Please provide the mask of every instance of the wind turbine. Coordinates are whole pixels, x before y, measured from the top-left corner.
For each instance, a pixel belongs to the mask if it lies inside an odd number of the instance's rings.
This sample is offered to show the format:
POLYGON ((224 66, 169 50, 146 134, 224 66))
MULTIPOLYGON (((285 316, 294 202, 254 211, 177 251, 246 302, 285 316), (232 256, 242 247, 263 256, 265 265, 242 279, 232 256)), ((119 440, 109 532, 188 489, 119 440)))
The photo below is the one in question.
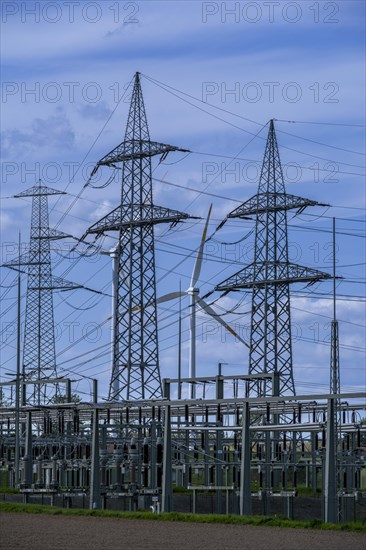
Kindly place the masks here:
MULTIPOLYGON (((114 360, 114 349, 117 344, 116 331, 117 306, 118 292, 118 278, 119 256, 119 243, 118 243, 109 250, 101 250, 99 253, 102 255, 106 255, 110 257, 112 261, 112 299, 111 332, 111 376, 113 376, 114 360)), ((113 389, 114 395, 117 395, 119 390, 119 378, 114 376, 113 385, 113 389)))
MULTIPOLYGON (((162 296, 156 300, 157 304, 176 299, 182 296, 190 296, 190 343, 189 366, 189 378, 196 378, 196 319, 197 303, 201 309, 211 316, 242 343, 249 348, 248 344, 200 297, 200 290, 197 285, 201 271, 203 259, 204 246, 206 241, 209 222, 213 205, 211 204, 205 224, 200 244, 197 255, 192 274, 189 288, 185 291, 176 291, 162 296)), ((196 398, 195 383, 191 383, 190 388, 190 399, 196 398)))

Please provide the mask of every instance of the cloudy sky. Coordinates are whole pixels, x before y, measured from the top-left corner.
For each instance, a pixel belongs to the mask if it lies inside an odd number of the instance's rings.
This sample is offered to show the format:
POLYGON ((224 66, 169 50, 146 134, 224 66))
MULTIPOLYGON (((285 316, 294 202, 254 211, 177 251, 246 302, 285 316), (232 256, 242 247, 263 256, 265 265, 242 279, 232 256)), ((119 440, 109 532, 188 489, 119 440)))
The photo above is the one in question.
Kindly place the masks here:
MULTIPOLYGON (((274 118, 288 192, 331 205, 308 210, 300 216, 288 215, 291 261, 326 271, 332 270, 332 217, 337 217, 337 272, 345 278, 337 284, 342 388, 348 390, 364 387, 365 315, 365 156, 364 3, 360 1, 316 2, 227 2, 173 1, 33 2, 4 0, 1 5, 3 71, 1 106, 2 177, 1 182, 2 262, 16 257, 15 244, 19 230, 25 247, 29 236, 31 201, 8 198, 39 181, 69 194, 50 200, 50 225, 78 237, 84 230, 119 203, 120 181, 100 190, 88 188, 76 199, 96 161, 123 140, 131 83, 135 71, 140 71, 151 138, 192 150, 190 155, 174 154, 161 163, 154 161, 154 202, 204 217, 213 202, 210 234, 231 210, 256 193, 269 120, 274 118)), ((99 378, 103 395, 107 393, 109 378, 109 330, 110 298, 81 291, 54 296, 59 373, 99 378)), ((324 392, 329 387, 330 323, 332 315, 331 282, 309 287, 293 285, 292 303, 294 372, 298 393, 324 392)), ((156 229, 157 294, 188 287, 204 220, 156 229)), ((253 222, 232 220, 208 243, 199 285, 202 295, 252 260, 253 222)), ((198 374, 216 374, 218 361, 224 362, 224 374, 247 373, 248 351, 202 313, 198 314, 198 374)), ((101 255, 72 262, 66 253, 74 244, 67 240, 54 246, 54 273, 109 294, 111 272, 109 259, 101 255)), ((1 268, 2 288, 1 348, 4 371, 15 371, 15 273, 1 268)), ((159 309, 161 376, 176 377, 178 304, 173 302, 159 309)), ((214 304, 232 326, 244 336, 248 334, 250 296, 235 293, 214 304)), ((188 373, 188 303, 183 300, 183 375, 188 373)), ((80 394, 89 393, 89 383, 81 380, 76 387, 80 394)), ((105 248, 114 244, 113 238, 105 239, 105 248)), ((103 172, 97 186, 108 179, 103 172)))

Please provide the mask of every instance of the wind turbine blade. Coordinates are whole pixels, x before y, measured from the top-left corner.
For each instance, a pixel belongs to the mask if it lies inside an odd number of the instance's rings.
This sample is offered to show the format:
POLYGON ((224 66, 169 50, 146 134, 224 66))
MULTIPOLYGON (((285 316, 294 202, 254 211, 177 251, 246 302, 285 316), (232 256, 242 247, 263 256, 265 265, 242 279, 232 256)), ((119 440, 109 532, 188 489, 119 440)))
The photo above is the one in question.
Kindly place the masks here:
POLYGON ((157 297, 156 303, 159 304, 164 302, 173 300, 187 295, 187 292, 185 291, 177 291, 175 292, 169 293, 158 298, 157 297))
POLYGON ((203 253, 204 247, 206 240, 209 221, 212 209, 212 205, 211 203, 209 210, 205 225, 202 236, 200 245, 197 256, 192 275, 190 287, 194 288, 198 280, 200 275, 203 258, 203 253))
POLYGON ((250 349, 250 346, 221 318, 203 299, 198 297, 197 300, 203 310, 212 317, 223 326, 234 336, 242 343, 247 347, 250 349))
MULTIPOLYGON (((187 291, 177 291, 175 292, 169 293, 160 297, 156 299, 156 304, 158 304, 173 300, 187 295, 187 291)), ((134 311, 139 311, 141 308, 141 306, 136 306, 131 310, 134 311)), ((153 305, 153 301, 146 306, 147 307, 149 307, 153 305)))

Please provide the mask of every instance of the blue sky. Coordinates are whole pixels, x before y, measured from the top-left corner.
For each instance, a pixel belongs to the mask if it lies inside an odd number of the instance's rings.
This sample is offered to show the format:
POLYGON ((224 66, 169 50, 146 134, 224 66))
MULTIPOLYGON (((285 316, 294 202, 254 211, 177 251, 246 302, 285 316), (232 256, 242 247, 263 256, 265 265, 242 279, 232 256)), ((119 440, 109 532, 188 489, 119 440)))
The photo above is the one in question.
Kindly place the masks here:
MULTIPOLYGON (((80 200, 74 202, 94 163, 123 139, 128 107, 128 86, 135 72, 140 70, 151 138, 190 149, 193 154, 169 156, 163 164, 154 163, 154 202, 204 217, 213 202, 211 233, 233 207, 255 194, 269 120, 274 117, 288 192, 329 204, 333 207, 309 209, 301 216, 288 215, 291 260, 325 271, 331 269, 331 217, 337 217, 338 272, 346 278, 338 284, 341 349, 341 382, 344 390, 364 387, 365 309, 361 296, 365 295, 365 149, 364 136, 365 112, 364 3, 356 1, 324 2, 153 2, 14 2, 2 1, 2 65, 1 134, 2 141, 1 226, 3 259, 14 257, 14 242, 20 229, 24 243, 29 239, 30 201, 5 198, 28 188, 41 176, 45 184, 71 193, 49 203, 51 225, 79 237, 85 229, 118 204, 121 184, 116 181, 104 190, 87 189, 80 200), (164 184, 162 180, 226 198, 219 198, 164 184)), ((110 299, 80 292, 54 296, 58 359, 61 368, 72 370, 78 379, 85 375, 99 378, 103 395, 109 384, 108 322, 85 340, 75 343, 98 322, 102 322, 110 315, 110 299), (96 306, 84 312, 73 310, 69 303, 79 307, 96 306), (105 344, 99 353, 92 351, 105 344), (78 355, 91 352, 79 360, 78 355)), ((331 283, 323 283, 310 290, 295 285, 292 302, 294 370, 298 393, 325 391, 329 382, 329 323, 332 312, 331 283)), ((204 222, 189 222, 170 231, 160 226, 156 232, 158 295, 188 285, 204 222)), ((232 221, 209 242, 200 280, 202 295, 251 260, 252 236, 237 245, 223 245, 241 239, 254 226, 251 222, 232 221)), ((198 336, 198 374, 215 374, 219 360, 227 363, 224 373, 247 373, 247 350, 200 313, 198 336)), ((54 273, 108 292, 111 272, 108 258, 98 256, 73 263, 55 250, 54 273)), ((15 274, 2 269, 2 357, 7 371, 15 370, 15 287, 11 287, 15 274)), ((178 303, 159 308, 161 376, 176 376, 178 303)), ((238 312, 248 312, 250 298, 234 294, 215 304, 225 313, 243 300, 238 312)), ((250 321, 248 314, 224 316, 233 327, 245 334, 250 321)), ((188 373, 188 318, 183 321, 183 370, 188 373)), ((89 382, 80 381, 76 386, 81 395, 89 390, 89 382)), ((113 239, 105 239, 105 248, 113 244, 113 239)), ((69 241, 62 244, 64 250, 73 245, 69 241)))

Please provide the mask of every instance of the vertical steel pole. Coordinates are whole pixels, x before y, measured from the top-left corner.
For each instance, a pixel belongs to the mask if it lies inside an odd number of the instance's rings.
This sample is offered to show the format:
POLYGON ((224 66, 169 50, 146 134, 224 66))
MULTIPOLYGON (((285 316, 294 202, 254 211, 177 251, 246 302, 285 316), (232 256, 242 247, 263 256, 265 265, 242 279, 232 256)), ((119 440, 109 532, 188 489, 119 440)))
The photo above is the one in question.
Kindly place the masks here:
MULTIPOLYGON (((191 310, 190 315, 190 353, 189 374, 189 378, 196 378, 196 295, 193 288, 190 294, 190 306, 191 310)), ((196 384, 194 380, 190 385, 190 398, 195 400, 196 394, 196 384)))
POLYGON ((99 411, 97 407, 97 380, 93 380, 93 396, 95 407, 93 411, 92 447, 91 452, 92 453, 91 466, 89 505, 89 509, 99 509, 101 505, 100 490, 100 468, 99 445, 99 411))
MULTIPOLYGON (((204 430, 203 434, 204 444, 204 476, 204 483, 207 487, 208 486, 210 482, 209 470, 210 450, 209 432, 208 430, 204 430)), ((205 424, 206 427, 209 424, 205 424)))
POLYGON ((336 321, 336 224, 334 216, 333 218, 333 222, 332 226, 333 230, 333 320, 336 321))
MULTIPOLYGON (((179 297, 179 309, 178 330, 178 399, 181 399, 181 360, 182 352, 181 354, 182 348, 182 336, 181 332, 182 326, 181 305, 181 301, 182 301, 181 295, 179 297)), ((181 293, 181 282, 180 280, 179 287, 179 292, 181 293)))
POLYGON ((335 430, 335 398, 328 398, 327 417, 327 439, 325 455, 324 487, 324 521, 327 523, 337 523, 337 498, 336 475, 336 465, 335 430))
POLYGON ((101 505, 100 490, 100 471, 99 448, 99 411, 96 406, 93 412, 93 423, 92 446, 91 478, 90 483, 90 496, 89 509, 99 509, 101 505))
POLYGON ((250 410, 248 401, 246 401, 243 406, 242 429, 242 443, 241 464, 240 487, 240 515, 251 515, 251 478, 250 455, 250 433, 249 429, 250 421, 250 410))
POLYGON ((66 401, 67 403, 71 403, 72 399, 71 382, 71 380, 69 379, 67 379, 66 384, 66 401))
POLYGON ((15 445, 14 468, 14 486, 17 487, 19 483, 19 471, 20 449, 20 426, 19 422, 20 418, 20 385, 21 351, 21 278, 20 264, 21 246, 21 237, 19 232, 19 241, 18 248, 19 260, 18 283, 17 288, 18 292, 17 309, 17 352, 16 375, 15 413, 15 445))
POLYGON ((151 445, 150 471, 150 486, 154 491, 157 487, 157 475, 156 477, 157 469, 157 451, 156 446, 157 442, 156 441, 157 437, 156 430, 156 423, 154 418, 151 423, 151 429, 150 433, 151 437, 150 439, 151 445))
POLYGON ((171 449, 171 409, 169 404, 165 408, 164 442, 163 459, 163 468, 162 491, 162 512, 170 512, 172 508, 172 472, 171 449))
POLYGON ((187 488, 189 484, 190 458, 189 447, 190 433, 188 428, 189 426, 189 420, 187 420, 185 425, 186 427, 184 439, 185 439, 184 446, 184 457, 185 455, 184 462, 184 474, 183 479, 184 487, 187 488))
POLYGON ((98 400, 98 381, 97 379, 93 379, 93 402, 96 404, 98 400))
POLYGON ((24 476, 24 483, 26 488, 30 488, 32 484, 33 466, 33 460, 32 437, 32 413, 27 411, 26 426, 26 441, 24 461, 24 469, 25 467, 24 476))
MULTIPOLYGON (((216 433, 216 487, 223 487, 223 434, 222 430, 217 430, 216 433)), ((216 513, 221 514, 222 512, 222 489, 216 489, 216 513)), ((224 424, 220 421, 218 421, 216 426, 221 426, 224 424)))
POLYGON ((111 368, 112 390, 112 398, 117 398, 120 389, 119 378, 119 372, 114 372, 114 369, 118 369, 118 363, 114 364, 114 358, 118 351, 117 324, 118 310, 118 287, 120 246, 118 243, 117 247, 110 251, 110 256, 112 260, 112 318, 111 322, 112 326, 111 335, 111 361, 112 365, 111 368))

